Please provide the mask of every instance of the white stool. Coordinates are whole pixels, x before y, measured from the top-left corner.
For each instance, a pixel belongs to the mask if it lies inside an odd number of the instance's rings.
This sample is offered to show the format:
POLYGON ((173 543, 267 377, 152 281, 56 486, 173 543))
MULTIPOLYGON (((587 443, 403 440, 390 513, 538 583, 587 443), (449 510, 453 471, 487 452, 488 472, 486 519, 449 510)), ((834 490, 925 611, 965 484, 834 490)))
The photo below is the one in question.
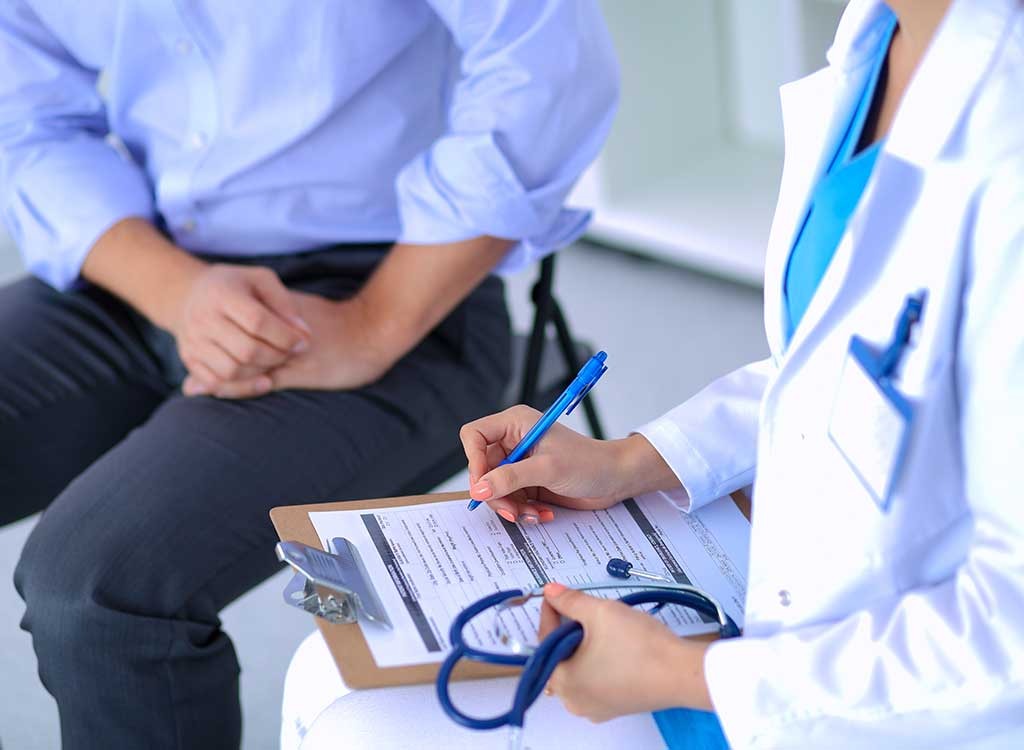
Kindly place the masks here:
MULTIPOLYGON (((507 730, 471 731, 453 723, 439 708, 432 684, 353 691, 344 685, 323 639, 317 631, 308 637, 297 650, 286 674, 282 713, 281 750, 364 750, 385 748, 443 747, 447 750, 505 750, 507 742, 507 730)), ((598 725, 568 714, 557 699, 542 696, 527 715, 524 747, 531 750, 579 748, 598 750, 625 748, 664 748, 664 743, 650 714, 628 716, 598 725)), ((468 713, 486 715, 507 709, 514 687, 513 678, 457 682, 452 689, 454 701, 468 713)))

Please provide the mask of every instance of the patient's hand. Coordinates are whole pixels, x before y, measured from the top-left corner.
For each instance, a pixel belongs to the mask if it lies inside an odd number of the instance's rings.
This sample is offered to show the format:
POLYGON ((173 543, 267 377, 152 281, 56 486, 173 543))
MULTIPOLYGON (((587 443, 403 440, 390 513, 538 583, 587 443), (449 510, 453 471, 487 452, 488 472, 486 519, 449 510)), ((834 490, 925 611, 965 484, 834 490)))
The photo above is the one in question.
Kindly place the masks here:
POLYGON ((209 265, 198 273, 178 306, 178 312, 169 326, 176 340, 180 357, 190 373, 183 385, 184 394, 192 396, 205 394, 234 398, 258 396, 270 390, 272 384, 269 372, 309 347, 310 331, 293 296, 273 271, 267 268, 224 264, 209 265))
POLYGON ((678 482, 654 448, 639 434, 621 440, 603 441, 586 437, 560 424, 555 424, 528 457, 514 464, 497 467, 542 415, 528 406, 516 406, 502 412, 466 424, 459 433, 468 459, 472 498, 485 502, 508 521, 545 522, 554 519, 553 505, 581 509, 602 509, 640 492, 678 486, 678 482))
MULTIPOLYGON (((297 389, 318 390, 345 390, 357 388, 377 380, 392 366, 396 358, 394 350, 379 347, 380 339, 358 296, 343 301, 334 301, 318 295, 288 290, 288 295, 297 314, 308 328, 308 339, 301 351, 295 352, 264 372, 242 373, 234 379, 220 383, 210 391, 211 395, 223 398, 246 398, 263 395, 273 390, 297 389)), ((193 381, 191 375, 185 386, 187 393, 193 381)))

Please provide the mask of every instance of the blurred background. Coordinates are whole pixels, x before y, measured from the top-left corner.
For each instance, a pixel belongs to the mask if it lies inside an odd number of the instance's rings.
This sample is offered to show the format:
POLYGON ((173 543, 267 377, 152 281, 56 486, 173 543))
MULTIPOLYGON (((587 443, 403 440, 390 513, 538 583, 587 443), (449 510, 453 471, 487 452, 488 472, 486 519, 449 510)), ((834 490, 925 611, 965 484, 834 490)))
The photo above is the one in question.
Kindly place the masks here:
MULTIPOLYGON (((572 202, 596 209, 588 240, 561 251, 554 287, 576 336, 609 352, 609 371, 594 397, 609 436, 621 436, 687 398, 715 377, 766 354, 760 290, 764 251, 782 165, 782 134, 776 87, 822 66, 843 4, 842 0, 646 0, 642 2, 602 1, 624 71, 621 110, 606 150, 580 183, 572 202)), ((245 749, 266 750, 277 747, 283 677, 293 651, 314 626, 308 617, 282 604, 280 593, 288 577, 282 572, 228 607, 223 618, 241 660, 245 749)), ((60 746, 56 707, 39 682, 28 636, 17 628, 23 608, 10 580, 18 553, 35 520, 31 518, 0 530, 0 740, 7 750, 51 750, 60 746)), ((536 269, 508 278, 507 291, 515 329, 526 331, 533 316, 528 294, 536 269)), ((0 229, 0 284, 23 274, 16 250, 0 229)), ((465 489, 467 477, 459 474, 438 490, 465 489)))

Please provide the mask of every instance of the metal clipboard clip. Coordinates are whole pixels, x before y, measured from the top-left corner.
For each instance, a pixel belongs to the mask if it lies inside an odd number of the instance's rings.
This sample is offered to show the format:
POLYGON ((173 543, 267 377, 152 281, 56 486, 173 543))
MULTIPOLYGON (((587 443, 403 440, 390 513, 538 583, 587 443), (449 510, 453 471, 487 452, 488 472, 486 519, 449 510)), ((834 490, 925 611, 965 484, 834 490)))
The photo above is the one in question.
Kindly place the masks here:
POLYGON ((287 603, 335 624, 345 624, 366 621, 390 629, 392 625, 367 574, 356 549, 347 539, 339 537, 331 540, 334 553, 328 552, 294 541, 280 541, 275 548, 278 559, 292 567, 296 573, 285 589, 283 595, 287 603))

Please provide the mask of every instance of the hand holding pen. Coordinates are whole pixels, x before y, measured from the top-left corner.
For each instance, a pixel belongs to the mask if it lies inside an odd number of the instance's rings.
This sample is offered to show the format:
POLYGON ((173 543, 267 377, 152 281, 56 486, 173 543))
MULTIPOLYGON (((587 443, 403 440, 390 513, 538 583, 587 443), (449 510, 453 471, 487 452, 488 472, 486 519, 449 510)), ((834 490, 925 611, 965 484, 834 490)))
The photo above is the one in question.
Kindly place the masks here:
POLYGON ((472 500, 469 508, 476 508, 481 501, 487 501, 494 511, 510 522, 536 523, 550 520, 555 516, 547 504, 578 508, 605 508, 622 498, 618 493, 622 477, 613 475, 628 441, 601 441, 586 437, 555 422, 562 414, 571 412, 606 370, 604 352, 600 352, 585 365, 569 387, 543 415, 530 407, 518 406, 468 424, 462 429, 461 436, 469 463, 472 500))

